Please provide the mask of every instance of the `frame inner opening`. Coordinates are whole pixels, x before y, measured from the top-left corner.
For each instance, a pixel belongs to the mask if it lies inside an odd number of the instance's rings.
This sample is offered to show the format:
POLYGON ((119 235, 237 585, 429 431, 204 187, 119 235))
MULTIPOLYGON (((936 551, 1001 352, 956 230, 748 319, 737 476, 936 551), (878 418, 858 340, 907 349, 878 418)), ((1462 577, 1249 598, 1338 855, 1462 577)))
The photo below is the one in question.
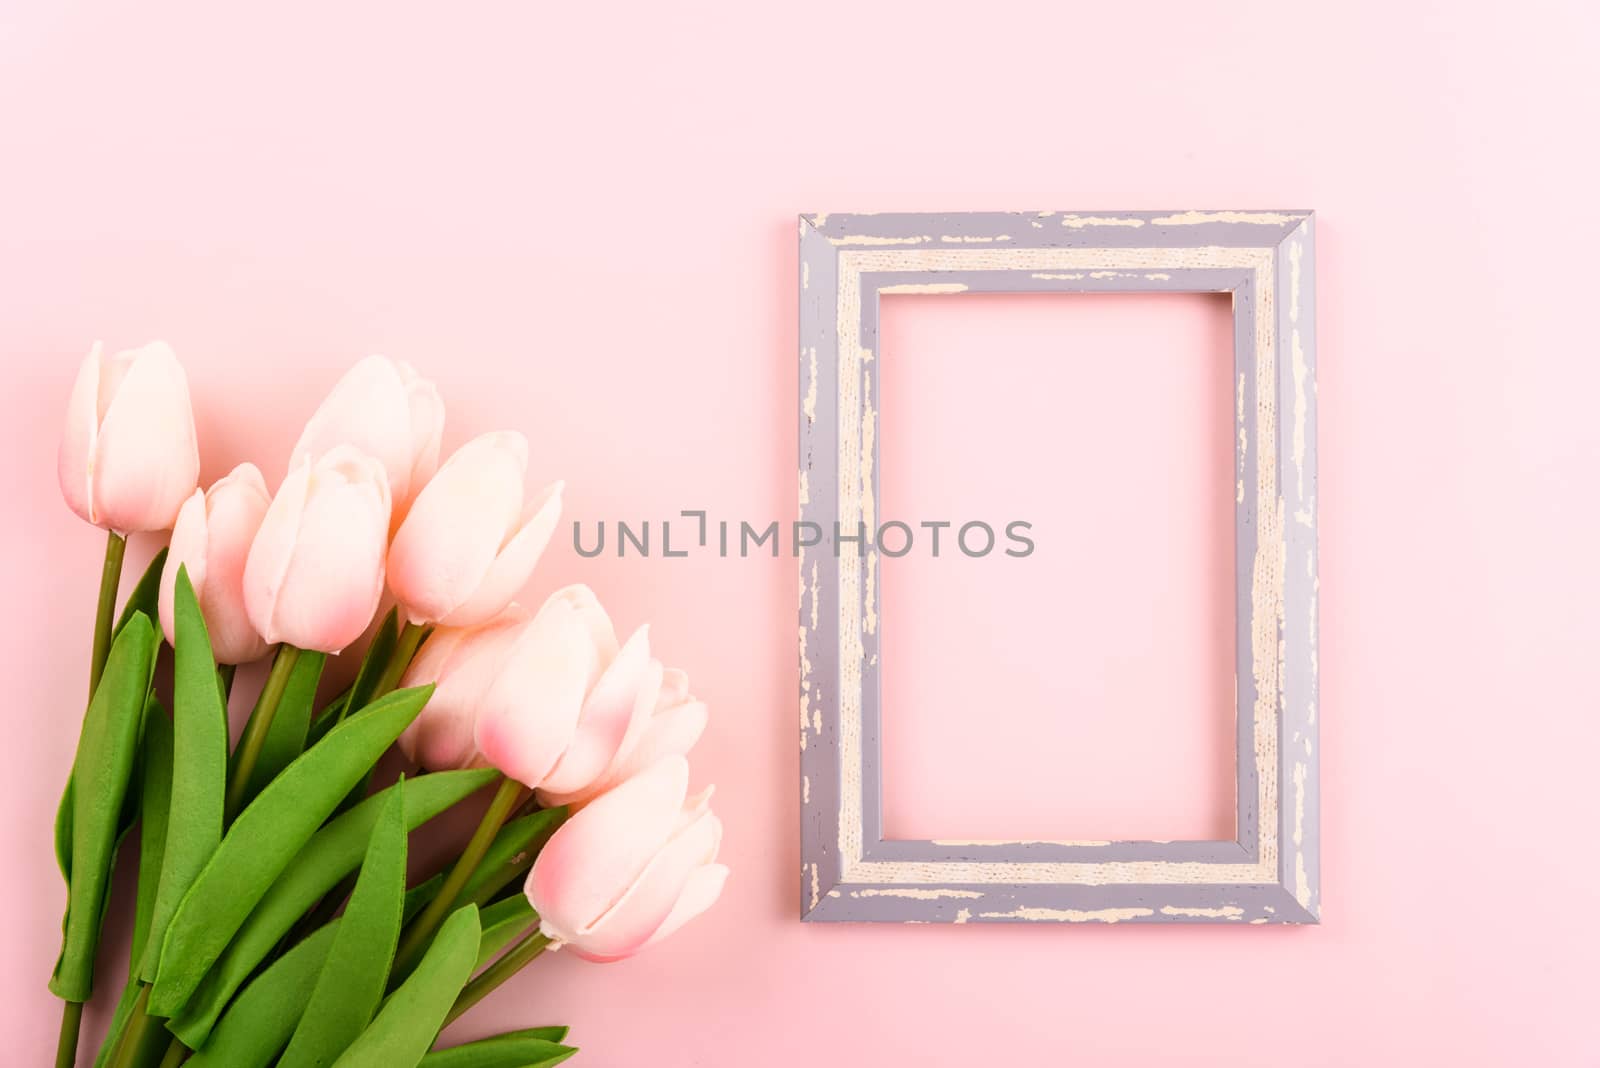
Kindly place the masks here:
POLYGON ((900 520, 911 529, 910 549, 896 558, 903 536, 889 536, 880 559, 884 834, 887 838, 951 840, 1138 840, 1233 839, 1235 832, 1234 582, 1233 535, 1235 435, 1231 303, 1228 294, 1032 294, 884 295, 879 315, 879 523, 900 520), (937 557, 928 523, 941 523, 937 557))

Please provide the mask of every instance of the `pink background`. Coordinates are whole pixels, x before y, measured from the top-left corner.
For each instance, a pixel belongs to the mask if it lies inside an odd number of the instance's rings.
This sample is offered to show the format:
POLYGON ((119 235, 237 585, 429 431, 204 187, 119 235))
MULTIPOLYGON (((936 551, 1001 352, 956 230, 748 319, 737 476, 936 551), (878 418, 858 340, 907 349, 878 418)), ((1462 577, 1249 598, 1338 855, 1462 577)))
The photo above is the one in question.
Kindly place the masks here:
MULTIPOLYGON (((1582 3, 1019 5, 817 3, 792 6, 722 3, 703 8, 509 4, 405 10, 396 5, 11 5, 0 13, 0 349, 4 359, 4 579, 12 757, 1 780, 7 1061, 39 1064, 53 1045, 59 1007, 46 993, 63 893, 50 857, 50 818, 75 737, 100 540, 58 501, 54 443, 73 370, 89 343, 169 338, 190 367, 208 478, 255 457, 275 480, 300 422, 343 365, 372 350, 411 360, 436 378, 450 405, 449 442, 502 425, 531 435, 535 478, 565 476, 573 518, 661 518, 695 507, 734 521, 794 514, 795 212, 881 209, 1299 207, 1319 209, 1324 925, 1309 929, 802 926, 797 920, 794 573, 791 560, 579 560, 566 545, 551 553, 535 585, 590 581, 626 628, 642 619, 715 710, 695 776, 717 783, 734 878, 716 910, 649 955, 602 968, 559 957, 531 969, 454 1029, 461 1037, 529 1023, 570 1022, 585 1065, 1304 1064, 1594 1065, 1594 823, 1600 516, 1594 504, 1600 374, 1592 335, 1597 15, 1582 3)), ((1215 460, 1214 417, 1182 401, 1213 397, 1211 316, 1182 302, 1166 310, 942 305, 893 311, 890 326, 936 370, 1002 341, 967 413, 949 376, 884 366, 906 413, 895 508, 1039 512, 1037 558, 941 571, 913 559, 886 592, 907 662, 885 684, 906 703, 926 693, 928 732, 890 743, 898 820, 967 819, 981 833, 1047 825, 1069 835, 1214 825, 1227 771, 1217 752, 1214 557, 1215 517, 1190 483, 1215 460), (915 620, 920 575, 1010 614, 1013 649, 971 649, 945 620, 915 620), (1076 470, 1107 455, 1159 488, 1129 513, 1176 526, 1119 539, 1085 497, 1125 491, 1076 470), (1124 392, 1142 384, 1174 421, 1128 434, 1123 410, 1074 397, 1090 373, 1124 392), (1055 350, 1169 361, 1177 382, 1046 356, 1055 350), (1160 576, 1086 567, 1081 552, 1166 551, 1160 576), (1121 596, 1157 604, 1147 624, 1124 607, 1097 632, 1091 612, 1121 596), (973 440, 965 453, 916 407, 921 398, 973 440), (961 717, 994 721, 999 739, 968 745, 961 717), (913 463, 927 455, 958 465, 946 486, 913 463), (1125 655, 1137 688, 1123 689, 1104 663, 1125 655), (1044 698, 1082 694, 1070 721, 1044 698)), ((107 989, 86 1023, 93 1039, 109 1013, 107 989)))

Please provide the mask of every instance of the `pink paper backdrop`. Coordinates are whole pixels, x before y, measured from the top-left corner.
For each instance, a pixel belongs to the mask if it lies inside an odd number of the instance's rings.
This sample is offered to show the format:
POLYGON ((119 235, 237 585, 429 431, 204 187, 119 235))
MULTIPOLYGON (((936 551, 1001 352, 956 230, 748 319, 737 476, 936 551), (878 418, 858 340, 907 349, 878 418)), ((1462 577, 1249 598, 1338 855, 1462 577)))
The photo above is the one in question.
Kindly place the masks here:
MULTIPOLYGON (((790 560, 579 560, 568 546, 551 553, 536 586, 586 579, 627 626, 648 617, 663 653, 689 671, 716 718, 694 761, 698 779, 717 782, 734 877, 719 908, 655 951, 615 967, 543 961, 453 1029, 461 1037, 534 1022, 571 1022, 585 1065, 1307 1064, 1595 1065, 1594 825, 1600 516, 1594 504, 1600 374, 1592 335, 1597 15, 1581 2, 1108 5, 814 3, 609 7, 574 5, 10 5, 0 15, 0 352, 4 355, 5 618, 12 756, 0 778, 7 1063, 46 1061, 59 1011, 46 989, 63 893, 51 859, 49 823, 74 740, 100 540, 57 500, 54 442, 72 371, 89 341, 171 340, 191 372, 209 478, 253 457, 276 479, 298 424, 342 365, 378 350, 426 367, 450 401, 450 443, 492 426, 520 427, 535 443, 534 477, 565 476, 574 517, 656 519, 693 507, 730 520, 793 515, 796 211, 1315 206, 1319 225, 1325 924, 1317 929, 807 927, 796 922, 795 581, 790 560)), ((984 819, 1085 810, 1065 790, 1029 774, 984 819)), ((1013 709, 1031 676, 996 675, 956 684, 987 705, 1013 709)), ((1194 724, 1182 796, 1208 806, 1207 735, 1194 724)), ((1058 538, 1105 542, 1104 518, 1059 506, 1058 538)), ((1033 394, 1073 389, 1067 369, 1006 372, 1033 394)), ((1045 635, 1072 615, 1033 598, 1015 622, 1045 635)), ((943 788, 956 798, 996 777, 945 760, 943 788)), ((1124 728, 1086 716, 1077 745, 1130 745, 1124 728)), ((1080 571, 1076 597, 1114 596, 1117 575, 1080 571)), ((1077 422, 1063 430, 1068 465, 1102 435, 1077 422)), ((1069 404, 1073 417, 1111 434, 1122 415, 1069 404)), ((1130 445, 1135 466, 1172 451, 1177 438, 1130 445)), ((1140 819, 1143 788, 1117 800, 1116 818, 1140 819)), ((1012 421, 993 406, 973 414, 974 433, 1012 421)), ((960 676, 949 655, 927 655, 925 671, 960 676)), ((1151 817, 1197 817, 1159 797, 1151 817)), ((88 1016, 88 1040, 105 1027, 104 1000, 88 1016)), ((1017 410, 1044 419, 1046 402, 1030 394, 1017 410)), ((1204 686, 1204 648, 1184 670, 1204 686)))

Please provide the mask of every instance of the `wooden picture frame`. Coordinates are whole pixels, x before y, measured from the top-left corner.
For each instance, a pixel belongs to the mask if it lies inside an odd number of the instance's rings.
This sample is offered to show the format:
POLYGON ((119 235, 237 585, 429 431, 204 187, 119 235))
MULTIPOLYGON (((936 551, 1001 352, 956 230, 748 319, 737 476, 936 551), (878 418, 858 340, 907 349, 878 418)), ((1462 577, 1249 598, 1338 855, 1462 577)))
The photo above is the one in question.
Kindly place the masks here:
POLYGON ((1317 690, 1316 406, 1313 218, 1309 211, 1185 211, 1112 213, 819 214, 800 217, 800 518, 823 533, 818 545, 795 539, 800 561, 801 904, 806 921, 976 922, 982 921, 1316 923, 1319 913, 1317 690), (879 714, 880 628, 875 519, 878 513, 878 300, 884 293, 1091 292, 1229 292, 1234 309, 1235 484, 1219 487, 1235 504, 1237 755, 1237 835, 1232 841, 914 841, 883 838, 879 714))

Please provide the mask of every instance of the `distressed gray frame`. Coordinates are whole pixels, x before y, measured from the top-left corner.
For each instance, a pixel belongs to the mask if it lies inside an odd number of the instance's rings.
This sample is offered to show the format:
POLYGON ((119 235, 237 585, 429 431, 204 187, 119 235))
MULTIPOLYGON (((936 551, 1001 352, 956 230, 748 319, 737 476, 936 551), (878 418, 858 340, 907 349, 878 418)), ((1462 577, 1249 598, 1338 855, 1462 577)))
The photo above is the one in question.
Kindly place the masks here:
POLYGON ((980 922, 984 921, 1317 923, 1319 912, 1317 687, 1317 597, 1313 220, 1310 211, 1188 211, 1101 213, 820 214, 800 217, 800 514, 824 533, 820 545, 800 546, 801 892, 803 918, 812 921, 980 922), (879 593, 876 579, 877 447, 878 300, 886 292, 1100 292, 1106 291, 1228 292, 1233 301, 1236 425, 1234 502, 1236 551, 1237 839, 1229 841, 1013 841, 888 840, 883 837, 879 748, 879 593), (863 523, 870 536, 852 551, 836 552, 836 532, 857 533, 863 523))

